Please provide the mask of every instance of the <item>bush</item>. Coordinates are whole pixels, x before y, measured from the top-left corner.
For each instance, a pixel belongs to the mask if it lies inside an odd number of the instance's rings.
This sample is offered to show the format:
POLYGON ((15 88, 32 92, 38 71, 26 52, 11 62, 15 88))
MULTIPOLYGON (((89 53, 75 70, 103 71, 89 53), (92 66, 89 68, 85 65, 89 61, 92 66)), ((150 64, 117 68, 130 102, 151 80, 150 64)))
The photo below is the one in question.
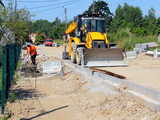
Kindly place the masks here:
POLYGON ((130 29, 127 28, 125 29, 116 30, 118 31, 113 33, 108 33, 108 37, 110 42, 114 42, 114 43, 118 41, 120 41, 125 38, 129 38, 129 37, 131 33, 130 34, 130 29))
POLYGON ((130 31, 133 33, 138 36, 143 36, 147 34, 147 32, 144 28, 136 27, 138 28, 134 28, 130 31))
POLYGON ((35 42, 35 44, 40 45, 38 44, 43 44, 43 43, 45 40, 45 36, 42 34, 37 34, 35 42))
POLYGON ((109 41, 112 42, 117 43, 115 44, 119 45, 117 46, 126 50, 132 50, 135 46, 135 44, 140 43, 152 42, 156 42, 157 40, 157 36, 155 35, 142 35, 139 33, 143 33, 143 29, 142 31, 139 29, 137 29, 136 33, 129 32, 131 31, 128 29, 122 29, 120 30, 116 33, 109 33, 109 41))

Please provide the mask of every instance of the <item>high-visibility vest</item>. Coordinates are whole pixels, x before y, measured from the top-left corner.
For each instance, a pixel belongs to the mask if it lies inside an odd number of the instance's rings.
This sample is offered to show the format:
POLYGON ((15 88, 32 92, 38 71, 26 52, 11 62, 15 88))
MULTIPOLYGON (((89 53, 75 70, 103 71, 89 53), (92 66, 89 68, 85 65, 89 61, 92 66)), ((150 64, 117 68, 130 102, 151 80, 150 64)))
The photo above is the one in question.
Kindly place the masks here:
POLYGON ((35 46, 33 45, 29 46, 31 47, 27 47, 27 52, 32 56, 33 55, 37 55, 37 51, 35 46))

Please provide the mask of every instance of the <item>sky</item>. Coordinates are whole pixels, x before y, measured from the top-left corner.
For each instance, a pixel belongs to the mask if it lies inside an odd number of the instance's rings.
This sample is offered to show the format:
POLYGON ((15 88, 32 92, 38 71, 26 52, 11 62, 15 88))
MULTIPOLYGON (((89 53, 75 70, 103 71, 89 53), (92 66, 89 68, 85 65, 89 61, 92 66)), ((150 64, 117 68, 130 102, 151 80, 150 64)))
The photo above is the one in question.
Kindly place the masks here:
MULTIPOLYGON (((68 20, 72 20, 74 16, 78 16, 77 15, 82 13, 90 6, 93 1, 94 0, 17 0, 17 8, 19 9, 24 8, 28 9, 31 13, 33 15, 32 20, 45 19, 52 21, 57 17, 61 19, 62 21, 65 20, 64 9, 65 8, 67 8, 67 18, 68 20)), ((103 0, 106 1, 109 5, 109 7, 113 15, 116 9, 119 4, 122 5, 125 3, 135 6, 140 7, 143 12, 144 15, 148 13, 148 11, 150 8, 154 8, 156 12, 156 16, 159 17, 160 17, 160 0, 103 0)), ((9 1, 11 0, 7 0, 9 1)), ((6 3, 7 5, 7 2, 6 3)))

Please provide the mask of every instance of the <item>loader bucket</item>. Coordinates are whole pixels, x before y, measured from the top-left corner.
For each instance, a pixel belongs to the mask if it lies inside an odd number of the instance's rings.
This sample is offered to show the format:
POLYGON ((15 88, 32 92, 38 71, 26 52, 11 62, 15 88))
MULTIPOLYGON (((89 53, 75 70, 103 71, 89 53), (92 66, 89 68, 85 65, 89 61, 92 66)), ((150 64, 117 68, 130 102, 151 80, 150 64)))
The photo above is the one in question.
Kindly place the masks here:
POLYGON ((106 66, 110 67, 119 66, 127 66, 127 64, 124 57, 122 49, 118 48, 93 48, 91 49, 85 49, 84 52, 84 62, 85 66, 91 67, 94 66, 106 66))

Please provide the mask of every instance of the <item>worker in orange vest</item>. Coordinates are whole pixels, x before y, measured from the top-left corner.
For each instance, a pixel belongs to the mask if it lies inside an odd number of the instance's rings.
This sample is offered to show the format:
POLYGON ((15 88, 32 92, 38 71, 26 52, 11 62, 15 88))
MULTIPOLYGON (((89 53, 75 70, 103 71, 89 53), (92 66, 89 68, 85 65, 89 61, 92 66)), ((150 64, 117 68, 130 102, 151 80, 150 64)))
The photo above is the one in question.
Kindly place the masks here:
POLYGON ((37 50, 36 46, 29 44, 27 46, 27 53, 30 57, 33 65, 36 65, 36 62, 37 50))

